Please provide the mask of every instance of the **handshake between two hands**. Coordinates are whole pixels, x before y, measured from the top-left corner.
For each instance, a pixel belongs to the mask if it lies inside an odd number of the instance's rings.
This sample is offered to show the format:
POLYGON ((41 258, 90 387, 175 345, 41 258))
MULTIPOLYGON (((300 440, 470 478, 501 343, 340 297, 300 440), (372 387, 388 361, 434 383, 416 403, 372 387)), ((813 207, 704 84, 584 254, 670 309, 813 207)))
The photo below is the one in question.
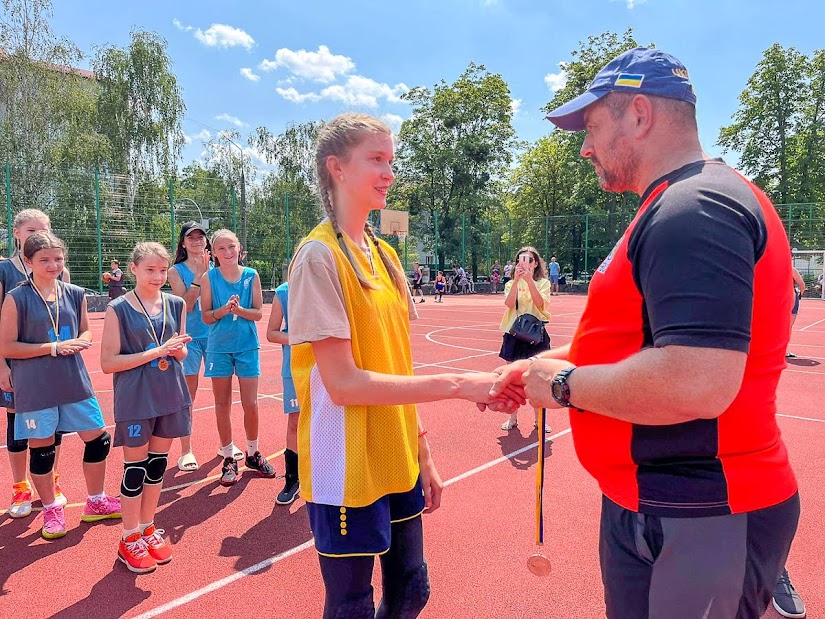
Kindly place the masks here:
POLYGON ((462 376, 461 398, 475 402, 481 411, 488 409, 509 414, 517 410, 520 406, 528 403, 534 408, 561 408, 552 396, 551 383, 556 373, 572 364, 565 360, 540 358, 521 360, 500 367, 488 373, 481 373, 462 376))

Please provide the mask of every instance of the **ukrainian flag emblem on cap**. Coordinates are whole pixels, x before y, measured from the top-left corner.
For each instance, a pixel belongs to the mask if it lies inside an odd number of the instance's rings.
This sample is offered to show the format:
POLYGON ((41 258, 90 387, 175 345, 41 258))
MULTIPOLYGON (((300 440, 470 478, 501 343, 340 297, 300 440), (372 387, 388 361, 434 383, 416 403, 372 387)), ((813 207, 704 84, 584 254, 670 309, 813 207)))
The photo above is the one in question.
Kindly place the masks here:
POLYGON ((620 73, 617 78, 614 85, 616 86, 620 86, 636 88, 640 88, 644 79, 644 74, 634 74, 620 73))

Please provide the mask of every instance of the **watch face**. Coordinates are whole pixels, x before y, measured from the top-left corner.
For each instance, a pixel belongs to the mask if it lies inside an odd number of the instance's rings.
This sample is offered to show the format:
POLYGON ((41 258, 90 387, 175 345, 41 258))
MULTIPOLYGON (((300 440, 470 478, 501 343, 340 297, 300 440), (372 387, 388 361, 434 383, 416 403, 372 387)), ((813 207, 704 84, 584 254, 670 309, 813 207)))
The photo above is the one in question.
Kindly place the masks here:
POLYGON ((554 398, 557 402, 562 403, 564 399, 562 386, 559 382, 553 381, 551 389, 552 389, 552 394, 554 398))

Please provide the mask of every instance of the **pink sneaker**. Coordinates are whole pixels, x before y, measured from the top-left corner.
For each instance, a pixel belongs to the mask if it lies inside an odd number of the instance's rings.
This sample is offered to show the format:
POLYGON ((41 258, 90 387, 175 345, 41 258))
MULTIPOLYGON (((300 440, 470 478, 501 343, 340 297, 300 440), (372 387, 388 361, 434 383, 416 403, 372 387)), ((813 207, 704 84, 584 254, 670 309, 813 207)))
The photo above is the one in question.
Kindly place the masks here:
POLYGON ((106 519, 114 519, 121 518, 121 504, 119 499, 107 496, 105 496, 101 499, 95 500, 88 498, 81 518, 82 522, 95 522, 106 519))
POLYGON ((43 511, 44 523, 41 531, 42 537, 49 540, 59 538, 66 535, 66 529, 64 511, 62 506, 56 505, 43 511))

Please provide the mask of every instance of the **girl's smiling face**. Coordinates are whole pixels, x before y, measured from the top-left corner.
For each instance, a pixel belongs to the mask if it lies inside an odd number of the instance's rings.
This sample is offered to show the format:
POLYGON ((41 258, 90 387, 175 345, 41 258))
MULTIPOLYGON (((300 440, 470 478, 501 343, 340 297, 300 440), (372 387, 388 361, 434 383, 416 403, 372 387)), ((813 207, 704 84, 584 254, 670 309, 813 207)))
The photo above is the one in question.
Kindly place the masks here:
POLYGON ((65 258, 63 249, 59 248, 45 248, 38 251, 33 255, 31 260, 24 258, 25 265, 32 270, 32 276, 41 279, 49 279, 56 280, 64 270, 65 264, 65 258))

